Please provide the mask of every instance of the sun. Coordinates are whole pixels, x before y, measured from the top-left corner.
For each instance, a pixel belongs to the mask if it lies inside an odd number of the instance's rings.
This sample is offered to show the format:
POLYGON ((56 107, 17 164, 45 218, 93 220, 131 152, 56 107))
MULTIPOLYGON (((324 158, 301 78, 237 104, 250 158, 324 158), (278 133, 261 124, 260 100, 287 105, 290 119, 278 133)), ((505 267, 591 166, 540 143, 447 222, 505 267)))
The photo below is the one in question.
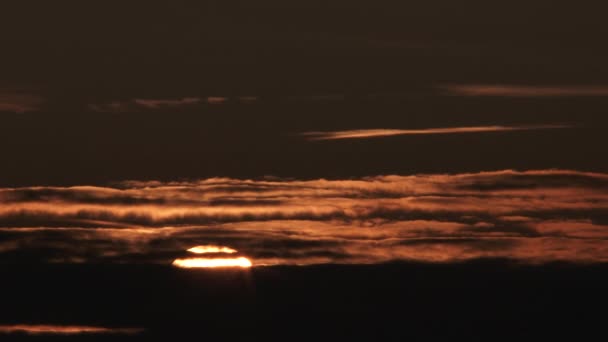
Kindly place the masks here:
POLYGON ((204 257, 180 258, 174 260, 172 264, 177 267, 184 268, 248 268, 252 267, 252 262, 247 258, 242 256, 238 257, 226 257, 222 255, 238 253, 236 252, 238 251, 229 247, 212 245, 200 245, 187 249, 188 252, 201 255, 202 254, 209 254, 212 256, 204 257))
POLYGON ((237 252, 236 250, 228 247, 212 245, 203 245, 199 246, 196 246, 189 249, 186 251, 197 254, 216 253, 221 253, 232 254, 237 252))
POLYGON ((184 268, 224 268, 233 267, 244 268, 248 268, 252 267, 252 262, 248 258, 242 257, 235 258, 195 258, 175 259, 172 264, 177 267, 184 268))

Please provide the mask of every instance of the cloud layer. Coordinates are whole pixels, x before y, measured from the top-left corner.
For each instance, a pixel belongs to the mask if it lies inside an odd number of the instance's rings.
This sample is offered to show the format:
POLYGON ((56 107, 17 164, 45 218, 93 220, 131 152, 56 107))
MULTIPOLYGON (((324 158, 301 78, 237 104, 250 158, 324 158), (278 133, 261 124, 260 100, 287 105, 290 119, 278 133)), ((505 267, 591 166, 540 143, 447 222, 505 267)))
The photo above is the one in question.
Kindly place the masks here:
POLYGON ((221 245, 236 249, 257 265, 333 263, 376 263, 400 260, 448 262, 484 257, 506 257, 528 262, 542 262, 560 260, 579 262, 608 262, 608 174, 561 170, 505 171, 447 175, 380 176, 357 179, 333 180, 291 180, 271 179, 249 180, 215 178, 189 182, 150 182, 128 181, 109 186, 0 188, 0 262, 134 262, 170 264, 172 260, 185 256, 186 250, 197 245, 221 245))

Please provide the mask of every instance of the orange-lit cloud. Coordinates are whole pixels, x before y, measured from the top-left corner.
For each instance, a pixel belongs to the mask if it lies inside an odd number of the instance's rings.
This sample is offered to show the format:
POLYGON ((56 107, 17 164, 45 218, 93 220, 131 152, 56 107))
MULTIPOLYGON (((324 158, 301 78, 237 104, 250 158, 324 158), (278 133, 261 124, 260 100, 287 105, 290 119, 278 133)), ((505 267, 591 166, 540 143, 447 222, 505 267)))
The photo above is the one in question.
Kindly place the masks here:
POLYGON ((234 267, 243 268, 248 268, 252 266, 252 264, 250 260, 244 257, 238 257, 236 258, 191 258, 177 259, 173 261, 173 265, 177 267, 184 268, 230 268, 234 267))
POLYGON ((506 170, 463 174, 392 175, 340 180, 303 180, 214 178, 188 182, 124 182, 109 186, 0 188, 0 259, 5 261, 76 262, 141 262, 170 264, 176 259, 187 259, 183 252, 226 253, 237 250, 259 265, 337 263, 379 263, 394 260, 450 261, 484 257, 506 257, 528 262, 560 260, 583 262, 608 262, 608 174, 563 170, 516 171, 506 170))
POLYGON ((0 334, 6 334, 21 333, 31 335, 70 335, 93 334, 136 334, 142 332, 144 329, 136 328, 112 328, 93 326, 69 325, 45 325, 18 324, 14 325, 0 325, 0 334))
POLYGON ((598 97, 608 96, 608 86, 583 86, 579 85, 567 86, 545 86, 523 85, 483 84, 458 84, 454 85, 447 85, 439 87, 449 94, 464 96, 486 96, 509 97, 565 97, 594 96, 598 97))
POLYGON ((567 128, 572 127, 567 125, 528 125, 526 126, 482 126, 460 127, 439 128, 417 129, 376 129, 354 130, 319 132, 306 132, 301 135, 310 140, 327 140, 350 139, 357 139, 404 135, 456 134, 469 133, 496 132, 531 130, 537 130, 567 128))

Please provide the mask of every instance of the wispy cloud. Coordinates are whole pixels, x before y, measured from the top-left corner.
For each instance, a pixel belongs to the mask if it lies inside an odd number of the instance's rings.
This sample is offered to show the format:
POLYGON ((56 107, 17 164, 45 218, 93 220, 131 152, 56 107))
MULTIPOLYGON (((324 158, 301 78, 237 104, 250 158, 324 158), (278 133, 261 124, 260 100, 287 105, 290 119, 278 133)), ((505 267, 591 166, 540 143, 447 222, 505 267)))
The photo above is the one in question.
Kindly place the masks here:
POLYGON ((580 85, 562 86, 518 85, 494 84, 457 84, 453 85, 443 85, 438 88, 450 95, 465 96, 484 96, 507 97, 569 97, 592 96, 599 97, 608 96, 608 86, 584 86, 580 85))
POLYGON ((143 331, 143 329, 137 328, 113 328, 94 326, 72 325, 43 325, 21 324, 17 324, 15 325, 0 325, 0 334, 13 334, 18 333, 32 335, 61 335, 104 334, 126 334, 130 335, 139 333, 143 331))
POLYGON ((166 108, 179 108, 190 107, 202 103, 203 99, 196 97, 183 97, 185 98, 171 99, 147 99, 139 98, 121 101, 113 101, 105 103, 90 104, 89 109, 98 112, 103 112, 118 113, 145 110, 156 110, 166 108))
POLYGON ((404 135, 425 135, 448 134, 480 133, 487 132, 500 132, 513 131, 536 130, 569 128, 573 127, 569 125, 549 124, 544 125, 507 126, 481 126, 459 127, 436 128, 418 129, 374 129, 352 130, 336 131, 314 132, 307 132, 300 134, 311 141, 326 140, 353 139, 360 139, 404 135))
POLYGON ((179 99, 135 99, 132 101, 136 104, 147 108, 154 109, 165 107, 175 107, 192 105, 197 104, 201 102, 201 98, 193 97, 186 97, 179 99))
POLYGON ((21 90, 12 90, 0 89, 0 112, 8 112, 21 113, 33 111, 38 110, 44 101, 43 97, 21 90))
POLYGON ((248 180, 215 178, 191 182, 123 182, 111 187, 37 187, 0 189, 0 260, 4 262, 145 262, 169 264, 195 246, 227 246, 239 251, 256 265, 334 263, 376 263, 395 260, 450 261, 482 257, 507 257, 529 262, 560 260, 608 263, 608 174, 558 170, 521 171, 505 171, 447 175, 380 176, 358 179, 332 180, 248 180))
POLYGON ((89 109, 96 112, 108 112, 112 113, 135 112, 145 110, 153 110, 172 109, 189 108, 204 105, 221 105, 232 101, 236 103, 247 104, 255 103, 259 98, 255 96, 237 96, 232 98, 225 96, 208 96, 206 97, 193 97, 171 98, 137 98, 126 100, 119 100, 102 103, 94 103, 88 105, 89 109))
POLYGON ((337 94, 319 94, 297 95, 290 95, 286 97, 286 101, 307 102, 327 102, 344 101, 347 97, 343 94, 337 94))

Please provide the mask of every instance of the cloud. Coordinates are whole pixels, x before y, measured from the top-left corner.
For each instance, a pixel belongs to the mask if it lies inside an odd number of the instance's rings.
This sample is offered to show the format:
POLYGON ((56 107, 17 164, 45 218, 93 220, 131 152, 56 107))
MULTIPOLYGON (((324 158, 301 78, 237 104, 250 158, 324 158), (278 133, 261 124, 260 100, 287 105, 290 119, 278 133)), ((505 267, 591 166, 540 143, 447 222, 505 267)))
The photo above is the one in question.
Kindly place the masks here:
POLYGON ((439 128, 417 129, 375 129, 353 130, 318 132, 307 132, 300 134, 311 141, 326 140, 353 139, 360 139, 404 135, 426 135, 449 134, 477 133, 534 130, 559 129, 573 127, 568 125, 548 124, 546 125, 507 126, 482 126, 460 127, 439 128))
POLYGON ((137 105, 152 109, 155 109, 165 107, 175 107, 192 105, 200 103, 202 99, 195 97, 187 97, 179 99, 134 99, 133 102, 137 105))
POLYGON ((139 98, 121 101, 113 101, 105 103, 90 104, 88 109, 99 112, 119 113, 146 110, 155 110, 167 108, 188 108, 199 104, 203 102, 203 99, 196 97, 182 97, 184 98, 172 99, 145 99, 139 98))
POLYGON ((88 105, 89 109, 96 112, 122 113, 127 112, 136 112, 150 110, 175 109, 183 109, 206 105, 220 105, 228 103, 232 101, 242 104, 252 104, 259 100, 257 96, 237 96, 232 98, 224 96, 208 96, 206 97, 193 97, 171 98, 135 98, 127 100, 119 100, 102 103, 93 103, 88 105))
POLYGON ((484 238, 481 239, 477 238, 424 238, 420 239, 411 239, 400 241, 400 245, 412 246, 423 245, 421 246, 438 245, 463 245, 471 249, 483 251, 509 250, 519 245, 519 243, 516 239, 494 238, 496 239, 484 238))
POLYGON ((29 93, 22 90, 4 90, 0 89, 0 112, 4 112, 23 113, 38 110, 45 100, 40 96, 29 93))
POLYGON ((286 97, 286 101, 303 102, 329 102, 344 101, 347 97, 343 94, 317 94, 315 95, 291 95, 286 97))
POLYGON ((474 84, 457 84, 453 85, 448 85, 440 86, 439 89, 450 95, 479 97, 480 96, 507 97, 578 97, 582 96, 587 97, 603 97, 608 96, 608 86, 584 86, 580 85, 566 86, 548 86, 528 85, 474 84))
POLYGON ((228 99, 227 97, 217 96, 209 96, 211 97, 207 97, 206 102, 209 104, 222 104, 228 101, 228 99))
POLYGON ((195 246, 213 245, 229 247, 252 259, 254 265, 337 263, 378 263, 396 260, 413 260, 446 262, 481 258, 511 258, 528 262, 542 262, 560 260, 583 262, 608 262, 608 224, 608 174, 565 170, 503 171, 462 174, 393 175, 337 180, 316 179, 312 180, 248 179, 214 178, 187 182, 127 181, 107 186, 0 188, 0 262, 126 262, 170 264, 172 260, 186 257, 187 250, 195 246))
POLYGON ((137 334, 143 331, 143 329, 137 328, 113 328, 94 326, 70 325, 43 325, 21 324, 17 324, 13 325, 0 325, 0 334, 16 334, 39 335, 71 335, 94 334, 129 334, 127 335, 137 334))

